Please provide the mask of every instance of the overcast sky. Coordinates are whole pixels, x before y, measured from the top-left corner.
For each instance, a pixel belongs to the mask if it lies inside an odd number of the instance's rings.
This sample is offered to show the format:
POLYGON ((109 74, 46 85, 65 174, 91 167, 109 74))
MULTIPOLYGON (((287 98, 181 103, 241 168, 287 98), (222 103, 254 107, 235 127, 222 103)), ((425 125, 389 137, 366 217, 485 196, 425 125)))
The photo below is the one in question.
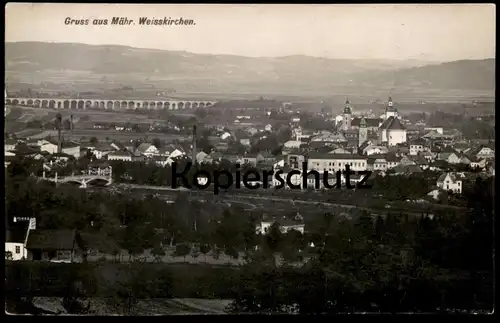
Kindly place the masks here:
POLYGON ((448 61, 463 59, 495 58, 495 30, 496 18, 494 5, 323 5, 160 5, 57 4, 18 4, 8 3, 6 7, 6 41, 74 42, 92 44, 111 44, 169 50, 183 50, 195 53, 230 54, 249 56, 272 56, 305 55, 335 58, 373 58, 448 61), (138 21, 139 17, 160 18, 166 17, 192 19, 197 23, 193 26, 139 26, 138 21), (113 17, 125 17, 135 20, 138 24, 127 26, 92 26, 92 19, 109 19, 113 17), (67 17, 74 19, 90 19, 90 26, 68 26, 63 23, 67 17))

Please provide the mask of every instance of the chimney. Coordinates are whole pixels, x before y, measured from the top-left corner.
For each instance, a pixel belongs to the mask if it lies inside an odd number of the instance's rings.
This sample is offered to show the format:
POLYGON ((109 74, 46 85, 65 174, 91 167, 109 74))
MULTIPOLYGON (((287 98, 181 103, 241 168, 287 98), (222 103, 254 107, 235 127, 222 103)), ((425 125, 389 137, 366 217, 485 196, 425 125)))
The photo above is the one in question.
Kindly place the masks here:
POLYGON ((58 113, 56 117, 56 126, 58 133, 58 153, 61 153, 61 148, 62 144, 61 139, 61 131, 62 121, 61 114, 58 113))
POLYGON ((197 149, 196 148, 197 132, 196 125, 193 125, 193 130, 192 147, 192 161, 193 165, 196 165, 197 161, 196 159, 196 155, 197 149))

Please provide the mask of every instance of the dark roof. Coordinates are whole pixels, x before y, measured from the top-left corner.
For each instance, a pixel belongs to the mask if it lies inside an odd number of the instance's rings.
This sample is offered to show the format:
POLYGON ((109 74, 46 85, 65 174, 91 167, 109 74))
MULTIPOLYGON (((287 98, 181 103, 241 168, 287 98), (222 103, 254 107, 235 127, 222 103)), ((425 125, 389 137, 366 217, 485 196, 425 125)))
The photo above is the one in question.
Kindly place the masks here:
POLYGON ((15 150, 13 151, 12 152, 19 156, 23 155, 23 156, 27 155, 31 155, 35 154, 40 153, 40 150, 29 147, 30 148, 23 146, 17 146, 15 150))
MULTIPOLYGON (((380 119, 376 118, 364 118, 365 122, 366 120, 366 126, 369 127, 379 127, 380 123, 380 119)), ((354 118, 351 122, 351 126, 358 127, 360 126, 361 121, 363 118, 354 118)))
POLYGON ((392 130, 404 130, 406 129, 401 123, 398 118, 391 116, 380 126, 381 129, 392 130))
POLYGON ((397 157, 395 153, 389 153, 385 155, 385 159, 389 162, 399 162, 401 158, 397 157))
POLYGON ((401 165, 401 164, 391 169, 396 173, 404 173, 408 174, 413 173, 421 173, 422 171, 419 166, 415 165, 401 165))
POLYGON ((32 230, 28 236, 27 249, 33 249, 56 250, 56 249, 63 250, 68 250, 73 249, 76 239, 76 230, 32 230))
POLYGON ((413 140, 410 142, 410 145, 418 145, 425 146, 427 143, 424 139, 420 138, 413 140))
POLYGON ((19 222, 9 223, 6 232, 6 242, 23 243, 25 242, 27 231, 29 225, 29 221, 17 221, 19 222))
POLYGON ((308 158, 311 159, 330 159, 328 160, 337 159, 349 159, 351 160, 356 159, 365 160, 368 158, 366 157, 353 154, 334 154, 310 152, 309 154, 308 152, 308 158))

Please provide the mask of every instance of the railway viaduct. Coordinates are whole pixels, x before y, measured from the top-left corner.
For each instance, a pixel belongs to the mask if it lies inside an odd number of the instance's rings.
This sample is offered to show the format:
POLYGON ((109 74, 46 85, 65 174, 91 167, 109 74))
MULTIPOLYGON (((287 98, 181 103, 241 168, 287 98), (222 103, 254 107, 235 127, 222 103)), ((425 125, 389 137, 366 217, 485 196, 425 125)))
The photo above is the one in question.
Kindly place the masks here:
POLYGON ((32 106, 41 108, 81 110, 91 109, 108 110, 124 110, 147 109, 155 110, 158 109, 177 110, 182 109, 208 108, 214 105, 217 101, 206 101, 200 100, 196 101, 190 100, 140 100, 136 99, 132 100, 104 99, 85 99, 81 98, 77 99, 35 98, 13 98, 5 97, 5 105, 32 106))

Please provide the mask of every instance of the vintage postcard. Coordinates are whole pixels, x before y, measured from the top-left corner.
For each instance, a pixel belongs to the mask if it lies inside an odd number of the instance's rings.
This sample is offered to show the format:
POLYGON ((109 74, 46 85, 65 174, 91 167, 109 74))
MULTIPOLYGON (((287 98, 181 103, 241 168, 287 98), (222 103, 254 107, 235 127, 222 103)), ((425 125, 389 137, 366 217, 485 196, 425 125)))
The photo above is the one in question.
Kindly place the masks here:
POLYGON ((4 114, 6 313, 10 315, 119 315, 136 316, 198 314, 224 315, 248 314, 443 313, 492 314, 494 306, 495 63, 496 19, 494 4, 112 4, 8 3, 5 8, 5 59, 4 114))

